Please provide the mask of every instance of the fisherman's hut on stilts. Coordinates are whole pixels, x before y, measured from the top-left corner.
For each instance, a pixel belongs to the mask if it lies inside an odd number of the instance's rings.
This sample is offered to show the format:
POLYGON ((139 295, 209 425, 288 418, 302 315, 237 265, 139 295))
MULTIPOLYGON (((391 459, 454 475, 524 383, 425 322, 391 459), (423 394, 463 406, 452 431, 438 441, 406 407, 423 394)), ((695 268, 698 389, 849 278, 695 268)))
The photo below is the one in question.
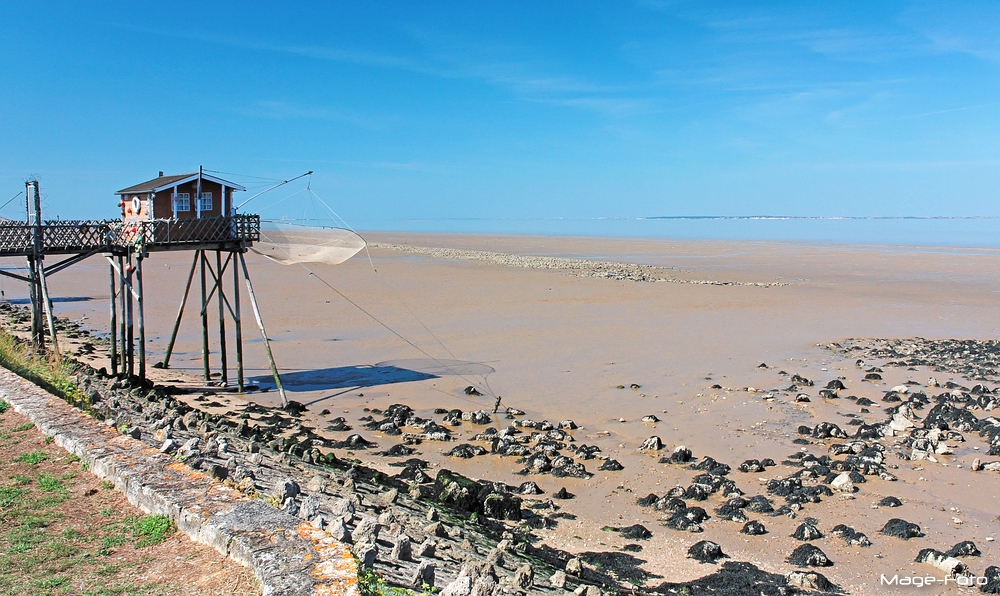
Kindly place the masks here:
POLYGON ((208 174, 201 168, 195 173, 159 176, 118 191, 121 220, 42 221, 39 182, 33 179, 26 183, 26 222, 0 220, 0 256, 27 258, 27 275, 0 269, 0 274, 28 283, 31 306, 31 339, 36 350, 45 350, 44 317, 55 354, 59 352, 47 278, 89 257, 102 253, 109 265, 111 374, 146 380, 147 367, 146 324, 144 314, 143 264, 155 252, 192 251, 192 262, 164 358, 153 366, 167 369, 196 273, 200 291, 198 316, 201 324, 203 373, 206 383, 226 386, 230 383, 227 353, 228 326, 231 322, 236 360, 236 390, 245 391, 240 285, 244 283, 283 406, 287 402, 259 309, 244 254, 261 236, 260 215, 236 213, 232 194, 246 190, 242 185, 208 174), (208 318, 218 315, 219 379, 213 379, 208 318), (46 256, 61 259, 53 264, 46 264, 46 256))

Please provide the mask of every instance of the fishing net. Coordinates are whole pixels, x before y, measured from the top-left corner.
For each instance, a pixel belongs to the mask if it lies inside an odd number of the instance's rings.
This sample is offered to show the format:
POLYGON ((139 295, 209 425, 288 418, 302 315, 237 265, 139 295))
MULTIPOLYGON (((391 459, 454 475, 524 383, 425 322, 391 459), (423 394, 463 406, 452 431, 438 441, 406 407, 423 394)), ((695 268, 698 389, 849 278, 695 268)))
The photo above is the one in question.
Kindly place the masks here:
POLYGON ((253 252, 281 264, 314 263, 332 265, 337 265, 351 258, 365 247, 365 241, 354 231, 339 228, 268 222, 261 228, 261 240, 250 247, 253 252))

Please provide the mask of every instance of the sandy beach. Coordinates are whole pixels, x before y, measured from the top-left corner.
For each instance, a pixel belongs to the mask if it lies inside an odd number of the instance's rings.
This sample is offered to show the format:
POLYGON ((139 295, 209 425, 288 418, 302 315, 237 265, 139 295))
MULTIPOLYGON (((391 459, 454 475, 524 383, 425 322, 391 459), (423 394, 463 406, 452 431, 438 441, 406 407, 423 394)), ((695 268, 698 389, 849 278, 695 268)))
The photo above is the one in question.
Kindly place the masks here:
MULTIPOLYGON (((472 439, 490 425, 500 430, 513 422, 498 414, 487 426, 464 422, 447 442, 423 441, 417 457, 472 477, 517 484, 534 480, 547 496, 564 487, 577 498, 559 503, 570 518, 537 532, 548 545, 574 552, 619 549, 631 541, 603 528, 642 524, 652 532, 639 554, 650 585, 691 580, 713 572, 713 567, 684 556, 699 539, 717 542, 728 556, 783 575, 796 567, 785 560, 801 542, 790 535, 809 517, 825 536, 813 541, 835 564, 819 570, 848 593, 868 594, 912 591, 879 585, 880 575, 944 575, 934 568, 913 561, 922 548, 945 551, 962 540, 973 540, 983 555, 963 558, 975 575, 1000 560, 996 495, 1000 493, 1000 473, 969 470, 975 457, 988 461, 989 442, 973 431, 947 441, 953 453, 936 455, 936 461, 899 459, 901 436, 882 438, 893 481, 870 475, 853 493, 834 494, 782 516, 747 514, 767 525, 767 535, 740 534, 742 523, 722 519, 713 512, 726 501, 720 493, 698 503, 711 516, 698 534, 664 527, 664 512, 637 505, 638 498, 689 485, 700 472, 658 461, 679 446, 689 447, 698 462, 709 456, 733 468, 727 475, 746 496, 768 495, 777 507, 785 501, 768 493, 766 481, 786 477, 802 468, 785 464, 795 452, 828 456, 830 446, 848 439, 800 436, 797 428, 833 421, 853 436, 852 420, 887 422, 885 393, 910 381, 907 391, 933 397, 950 389, 928 386, 930 378, 969 389, 980 382, 993 390, 997 378, 972 379, 930 366, 891 366, 848 340, 873 338, 992 339, 1000 332, 998 249, 979 249, 590 238, 362 233, 372 247, 340 266, 282 266, 250 253, 248 259, 267 329, 290 399, 303 403, 318 430, 336 415, 379 448, 351 452, 367 464, 395 474, 387 459, 371 454, 400 442, 400 438, 364 428, 363 417, 394 404, 407 404, 421 416, 443 422, 434 409, 492 410, 496 403, 525 412, 517 420, 573 422, 571 450, 585 444, 600 448, 599 457, 583 461, 590 478, 557 478, 545 473, 522 475, 517 458, 485 454, 465 459, 444 454, 462 442, 490 448, 490 443, 472 439), (580 259, 642 267, 643 281, 566 265, 580 259), (891 517, 919 524, 924 536, 906 541, 878 533, 891 517), (869 547, 852 546, 830 532, 838 524, 848 524, 872 539, 869 547), (759 472, 739 472, 742 461, 769 458, 778 464, 759 472), (846 388, 825 399, 819 391, 838 378, 846 388), (662 439, 662 451, 639 450, 653 436, 662 439), (622 470, 598 471, 606 457, 621 463, 622 470), (901 509, 878 506, 889 495, 903 501, 901 509), (881 379, 863 380, 873 367, 882 368, 881 379), (543 258, 504 261, 496 254, 543 258), (874 401, 866 408, 847 396, 874 401), (792 382, 793 374, 814 383, 792 382), (470 385, 484 395, 468 395, 470 385)), ((190 254, 153 254, 145 264, 149 362, 161 361, 190 263, 190 254)), ((82 321, 89 330, 107 331, 108 264, 95 256, 49 280, 57 315, 82 321)), ((157 380, 199 383, 200 341, 193 296, 169 370, 155 370, 157 380)), ((243 322, 249 375, 262 387, 273 386, 253 319, 243 322)), ((26 287, 5 279, 4 297, 16 301, 26 296, 26 287)), ((277 404, 276 392, 248 394, 247 399, 266 405, 277 404)), ((334 441, 349 433, 320 431, 334 441)))

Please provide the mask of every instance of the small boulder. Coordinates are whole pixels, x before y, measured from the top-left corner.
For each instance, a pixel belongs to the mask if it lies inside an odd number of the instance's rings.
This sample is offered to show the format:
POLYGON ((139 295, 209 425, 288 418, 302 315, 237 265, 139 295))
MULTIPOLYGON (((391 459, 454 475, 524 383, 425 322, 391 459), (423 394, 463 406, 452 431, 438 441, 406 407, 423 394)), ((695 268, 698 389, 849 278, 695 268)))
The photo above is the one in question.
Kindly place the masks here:
POLYGON ((741 533, 754 536, 766 534, 767 531, 764 525, 760 521, 752 520, 746 523, 741 530, 741 533))
POLYGON ((787 562, 800 567, 821 567, 832 566, 833 562, 828 558, 822 550, 817 547, 810 544, 803 544, 796 548, 787 559, 787 562))
POLYGON ((893 518, 888 521, 880 531, 880 533, 906 540, 911 538, 920 537, 922 533, 920 526, 916 524, 897 518, 893 518))
POLYGON ((704 540, 698 542, 689 548, 687 553, 687 557, 697 560, 703 563, 713 563, 719 559, 728 557, 723 552, 720 545, 710 541, 704 540))

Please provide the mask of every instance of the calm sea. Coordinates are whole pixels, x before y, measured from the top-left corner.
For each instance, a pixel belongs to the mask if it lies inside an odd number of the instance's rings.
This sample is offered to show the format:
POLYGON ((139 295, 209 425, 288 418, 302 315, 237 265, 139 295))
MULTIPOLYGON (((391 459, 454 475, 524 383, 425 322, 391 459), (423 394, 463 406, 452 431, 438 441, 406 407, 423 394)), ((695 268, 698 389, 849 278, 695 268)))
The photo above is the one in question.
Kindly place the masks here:
POLYGON ((359 230, 441 233, 522 234, 543 235, 631 237, 721 240, 779 241, 818 243, 1000 248, 1000 217, 925 218, 911 217, 797 217, 763 216, 729 217, 704 216, 698 217, 601 218, 477 219, 362 220, 351 223, 359 230))

